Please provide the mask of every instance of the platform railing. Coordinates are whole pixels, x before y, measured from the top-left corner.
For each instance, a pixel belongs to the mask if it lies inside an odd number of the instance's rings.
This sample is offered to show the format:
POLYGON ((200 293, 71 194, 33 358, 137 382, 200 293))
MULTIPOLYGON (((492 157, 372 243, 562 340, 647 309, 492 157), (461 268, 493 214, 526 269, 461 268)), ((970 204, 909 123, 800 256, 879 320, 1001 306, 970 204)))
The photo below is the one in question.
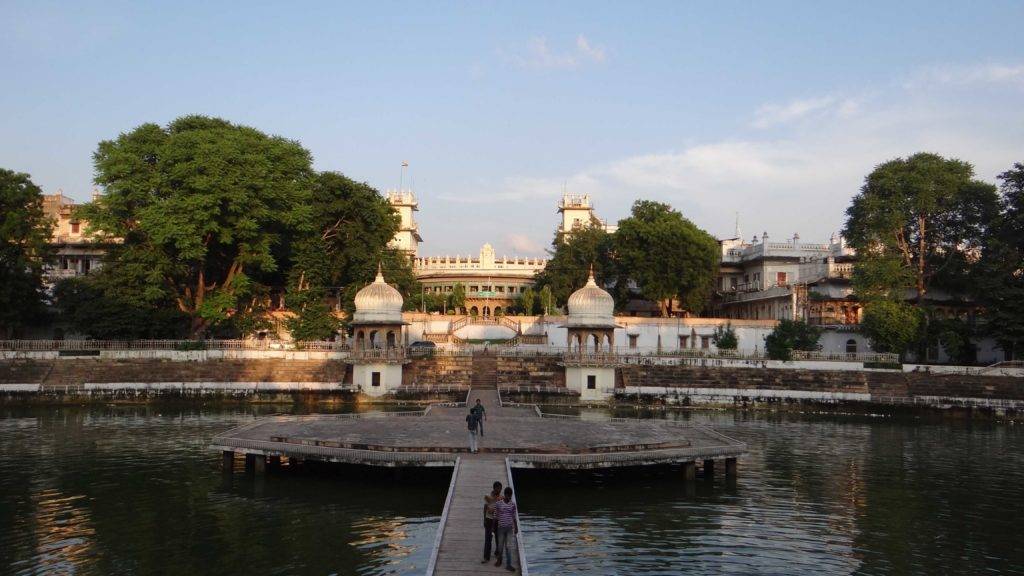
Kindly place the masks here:
POLYGON ((206 350, 265 350, 306 351, 345 351, 349 349, 347 343, 339 341, 284 342, 277 340, 190 340, 159 339, 157 340, 0 340, 0 351, 83 351, 106 350, 164 350, 183 351, 206 350))

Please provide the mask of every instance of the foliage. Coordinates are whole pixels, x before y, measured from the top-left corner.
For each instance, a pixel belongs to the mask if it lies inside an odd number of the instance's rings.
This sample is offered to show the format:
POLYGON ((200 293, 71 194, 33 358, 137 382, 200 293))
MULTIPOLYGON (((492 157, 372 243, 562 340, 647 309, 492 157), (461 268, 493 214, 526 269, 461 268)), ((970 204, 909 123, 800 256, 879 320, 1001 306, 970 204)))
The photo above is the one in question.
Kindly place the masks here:
POLYGON ((522 313, 528 316, 534 314, 535 305, 537 300, 537 296, 532 287, 527 287, 521 294, 519 301, 519 305, 522 313))
POLYGON ((932 318, 926 323, 927 329, 925 339, 928 345, 940 345, 953 364, 966 365, 974 364, 977 360, 977 348, 972 339, 974 330, 965 322, 955 318, 932 318))
POLYGON ((449 308, 457 311, 465 307, 466 301, 466 290, 464 285, 460 282, 456 282, 453 287, 453 289, 449 296, 449 308))
POLYGON ((186 318, 178 309, 169 294, 158 289, 152 291, 140 273, 140 268, 125 256, 120 267, 105 267, 84 277, 62 280, 55 285, 53 299, 60 321, 76 332, 95 339, 174 339, 182 336, 186 318))
POLYGON ((342 323, 333 313, 331 309, 324 300, 322 295, 316 292, 309 292, 309 301, 299 308, 293 317, 289 318, 285 323, 293 339, 300 342, 309 341, 318 341, 331 340, 340 328, 342 323))
POLYGON ((554 297, 550 286, 543 286, 539 293, 539 300, 542 311, 544 315, 550 314, 554 304, 554 297))
POLYGON ((1015 163, 1012 169, 1000 174, 1001 211, 989 229, 982 255, 975 268, 974 294, 985 308, 986 330, 1011 357, 1024 343, 1024 163, 1015 163))
POLYGON ((927 153, 919 153, 905 159, 898 158, 877 166, 866 178, 861 190, 848 209, 844 234, 860 258, 855 274, 855 286, 861 299, 883 297, 901 299, 908 290, 914 292, 920 305, 933 283, 952 288, 963 284, 968 275, 968 262, 980 248, 986 227, 997 213, 997 197, 993 186, 975 180, 973 167, 968 163, 927 153))
POLYGON ((820 349, 819 339, 821 334, 821 329, 796 320, 780 320, 771 333, 765 337, 765 348, 769 359, 787 361, 791 360, 793 350, 808 351, 815 351, 820 349))
POLYGON ((712 339, 716 346, 716 347, 722 350, 734 350, 738 348, 738 338, 735 331, 729 323, 724 326, 717 326, 712 339))
POLYGON ((124 250, 112 251, 107 266, 120 267, 125 253, 140 252, 152 267, 151 273, 140 277, 147 282, 145 290, 166 290, 180 311, 189 318, 189 333, 196 338, 235 314, 241 302, 252 294, 252 284, 259 276, 279 272, 287 238, 310 228, 313 175, 310 154, 297 143, 220 119, 201 116, 184 116, 163 127, 147 123, 112 140, 101 142, 94 156, 97 183, 105 188, 105 195, 81 208, 81 216, 90 222, 90 232, 122 238, 124 250))
POLYGON ((601 227, 590 226, 576 229, 568 236, 556 235, 547 265, 537 276, 535 284, 540 289, 549 287, 556 305, 564 305, 571 294, 586 283, 589 269, 593 266, 597 283, 604 285, 615 278, 614 262, 612 257, 614 238, 601 227))
POLYGON ((716 239, 664 203, 640 200, 634 203, 631 216, 621 221, 614 238, 614 248, 621 274, 634 282, 643 297, 660 303, 663 315, 671 314, 671 301, 677 297, 683 308, 694 313, 699 313, 710 299, 718 267, 719 249, 716 239))
POLYGON ((870 341, 873 349, 878 352, 903 354, 914 343, 920 340, 920 333, 923 314, 920 309, 905 302, 892 300, 878 299, 866 303, 861 329, 870 341))
POLYGON ((43 266, 53 255, 48 242, 52 225, 43 212, 42 193, 26 174, 0 169, 0 337, 10 337, 17 331, 40 320, 44 310, 44 294, 42 278, 43 266))

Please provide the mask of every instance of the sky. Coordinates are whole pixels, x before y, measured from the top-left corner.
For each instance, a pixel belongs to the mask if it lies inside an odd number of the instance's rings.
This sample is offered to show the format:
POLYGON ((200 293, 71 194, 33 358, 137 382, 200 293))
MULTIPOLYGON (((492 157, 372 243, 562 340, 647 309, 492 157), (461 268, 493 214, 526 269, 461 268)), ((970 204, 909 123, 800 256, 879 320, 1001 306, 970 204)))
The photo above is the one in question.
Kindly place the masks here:
POLYGON ((738 219, 743 234, 824 242, 843 225, 845 209, 874 165, 923 150, 972 162, 980 179, 994 183, 998 174, 1024 159, 1024 49, 1020 39, 1024 2, 593 2, 367 2, 363 3, 63 2, 0 0, 0 62, 6 84, 0 92, 0 167, 29 173, 44 190, 87 200, 93 187, 92 154, 97 144, 148 121, 163 124, 185 114, 210 114, 299 141, 312 153, 316 169, 338 171, 383 190, 398 187, 402 161, 410 163, 404 180, 420 200, 421 255, 474 255, 485 241, 505 255, 543 256, 559 221, 556 207, 563 190, 590 195, 600 217, 613 221, 627 216, 635 199, 662 200, 716 237, 731 237, 738 219))

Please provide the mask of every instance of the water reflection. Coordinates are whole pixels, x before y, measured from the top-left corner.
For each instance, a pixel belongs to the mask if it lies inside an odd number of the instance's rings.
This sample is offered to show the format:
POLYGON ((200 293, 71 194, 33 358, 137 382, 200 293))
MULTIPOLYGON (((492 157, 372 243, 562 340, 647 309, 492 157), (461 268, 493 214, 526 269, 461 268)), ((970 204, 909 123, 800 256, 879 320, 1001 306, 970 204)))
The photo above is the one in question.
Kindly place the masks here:
POLYGON ((0 567, 0 574, 141 574, 164 573, 199 574, 420 574, 426 565, 448 481, 376 482, 352 475, 284 473, 259 479, 221 474, 218 455, 204 449, 211 435, 254 417, 248 410, 134 407, 56 408, 6 409, 6 418, 0 418, 0 567))

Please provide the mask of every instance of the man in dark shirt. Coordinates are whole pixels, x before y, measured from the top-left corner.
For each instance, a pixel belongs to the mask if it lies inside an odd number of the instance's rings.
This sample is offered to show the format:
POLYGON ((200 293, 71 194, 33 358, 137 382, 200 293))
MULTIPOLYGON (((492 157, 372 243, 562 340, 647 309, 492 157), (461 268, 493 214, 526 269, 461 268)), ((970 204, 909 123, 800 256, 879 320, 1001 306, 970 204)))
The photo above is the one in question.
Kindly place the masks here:
POLYGON ((485 409, 481 402, 482 401, 478 398, 475 403, 475 405, 471 408, 471 412, 477 415, 479 427, 479 433, 480 437, 483 437, 484 431, 483 423, 486 419, 485 409))

